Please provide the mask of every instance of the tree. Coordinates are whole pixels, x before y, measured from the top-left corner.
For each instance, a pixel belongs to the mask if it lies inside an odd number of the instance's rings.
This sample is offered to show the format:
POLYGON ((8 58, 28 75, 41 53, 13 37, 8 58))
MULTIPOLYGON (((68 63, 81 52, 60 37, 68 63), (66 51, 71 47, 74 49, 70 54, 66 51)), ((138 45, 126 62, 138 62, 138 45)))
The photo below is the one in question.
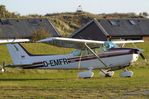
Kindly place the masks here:
POLYGON ((6 11, 8 10, 6 9, 5 5, 0 5, 0 18, 15 18, 20 16, 20 15, 13 12, 6 11))
POLYGON ((6 10, 4 5, 0 5, 0 17, 5 17, 5 14, 6 10))
POLYGON ((149 14, 147 12, 143 12, 142 14, 147 17, 149 14))

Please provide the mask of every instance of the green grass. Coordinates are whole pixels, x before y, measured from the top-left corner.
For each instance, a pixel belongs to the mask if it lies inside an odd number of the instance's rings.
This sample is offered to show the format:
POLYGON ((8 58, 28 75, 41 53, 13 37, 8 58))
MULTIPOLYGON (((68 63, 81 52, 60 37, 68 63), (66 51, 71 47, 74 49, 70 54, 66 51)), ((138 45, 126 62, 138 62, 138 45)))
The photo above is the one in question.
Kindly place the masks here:
POLYGON ((24 98, 38 97, 45 98, 74 98, 83 98, 87 99, 94 98, 108 98, 123 97, 127 96, 128 97, 133 97, 134 99, 138 98, 147 98, 149 94, 149 86, 148 69, 143 68, 139 69, 134 69, 133 71, 135 72, 134 77, 130 78, 120 78, 118 74, 122 71, 117 71, 113 78, 107 78, 101 77, 97 74, 99 74, 97 70, 93 71, 95 72, 95 76, 91 79, 81 79, 77 78, 77 74, 78 72, 74 70, 67 70, 69 71, 61 70, 27 70, 9 69, 7 73, 0 74, 0 97, 5 98, 10 98, 8 97, 15 98, 21 97, 24 98), (143 93, 148 90, 148 93, 143 93), (132 92, 136 94, 138 95, 133 95, 132 92))
MULTIPOLYGON (((0 73, 0 99, 32 98, 43 99, 47 98, 50 99, 74 99, 78 98, 85 99, 89 99, 93 98, 94 99, 103 98, 107 99, 108 98, 113 98, 122 99, 120 98, 129 99, 148 99, 149 97, 149 66, 140 59, 137 64, 136 64, 129 68, 134 72, 134 76, 131 78, 123 78, 119 77, 119 75, 122 71, 123 70, 116 71, 114 77, 110 78, 106 78, 102 77, 99 76, 99 72, 98 70, 94 70, 95 75, 93 78, 89 79, 83 79, 77 78, 77 73, 80 71, 78 70, 27 70, 8 68, 6 73, 0 73)), ((48 46, 45 44, 24 44, 25 47, 31 52, 35 54, 39 53, 42 54, 46 54, 48 53, 53 54, 68 53, 72 51, 72 49, 67 49, 59 48, 52 46, 48 46)), ((11 60, 5 45, 1 45, 0 48, 1 53, 0 62, 5 61, 11 64, 11 60)), ((148 61, 149 57, 149 49, 148 42, 146 43, 136 45, 140 48, 143 48, 145 52, 144 52, 147 59, 148 61)))

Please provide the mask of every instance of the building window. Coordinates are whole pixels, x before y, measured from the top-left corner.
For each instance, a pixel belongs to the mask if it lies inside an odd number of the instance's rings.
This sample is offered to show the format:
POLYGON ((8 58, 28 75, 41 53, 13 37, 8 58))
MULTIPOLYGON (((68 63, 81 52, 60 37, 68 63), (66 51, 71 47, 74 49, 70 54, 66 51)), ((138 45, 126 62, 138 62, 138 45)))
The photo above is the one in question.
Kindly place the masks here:
POLYGON ((129 21, 132 25, 136 25, 136 22, 133 20, 129 20, 129 21))
POLYGON ((116 26, 118 26, 118 22, 114 20, 111 20, 109 21, 111 25, 116 26))

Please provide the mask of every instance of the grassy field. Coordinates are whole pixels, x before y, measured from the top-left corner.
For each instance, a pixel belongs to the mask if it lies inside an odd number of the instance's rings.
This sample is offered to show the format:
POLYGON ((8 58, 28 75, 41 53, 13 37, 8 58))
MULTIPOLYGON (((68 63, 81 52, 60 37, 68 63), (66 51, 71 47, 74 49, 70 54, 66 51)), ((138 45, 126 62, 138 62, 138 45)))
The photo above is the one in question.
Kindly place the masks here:
MULTIPOLYGON (((109 98, 116 99, 148 99, 149 97, 149 68, 148 63, 146 63, 140 59, 137 64, 129 68, 134 72, 134 76, 131 78, 120 78, 119 75, 122 71, 123 70, 116 71, 114 77, 110 78, 106 78, 102 77, 99 76, 99 72, 98 70, 94 70, 95 76, 91 79, 83 79, 77 78, 77 73, 80 71, 78 70, 25 70, 8 68, 6 73, 0 73, 0 99, 14 99, 19 98, 46 99, 74 99, 78 98, 85 99, 92 99, 90 98, 97 99, 109 98)), ((53 54, 66 53, 71 52, 72 49, 65 49, 59 48, 52 46, 48 46, 44 44, 31 44, 24 44, 25 47, 31 52, 36 54, 39 53, 44 54, 48 53, 53 54)), ((11 63, 11 60, 5 45, 1 45, 0 48, 1 53, 0 62, 4 61, 7 63, 11 63)), ((147 42, 143 44, 137 44, 138 47, 144 49, 145 57, 146 55, 147 61, 149 58, 149 49, 148 42, 147 42)))

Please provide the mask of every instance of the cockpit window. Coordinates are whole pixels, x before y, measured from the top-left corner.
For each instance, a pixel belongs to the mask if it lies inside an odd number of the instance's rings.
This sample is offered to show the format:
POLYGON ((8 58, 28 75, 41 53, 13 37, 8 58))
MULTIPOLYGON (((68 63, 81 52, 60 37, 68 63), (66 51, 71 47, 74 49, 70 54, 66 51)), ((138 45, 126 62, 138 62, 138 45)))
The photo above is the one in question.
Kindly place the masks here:
MULTIPOLYGON (((110 41, 106 41, 103 45, 104 46, 100 46, 102 47, 92 49, 95 53, 99 53, 103 51, 107 51, 112 48, 118 48, 118 46, 110 41)), ((93 54, 90 50, 86 49, 82 50, 77 49, 73 51, 72 54, 74 56, 82 56, 80 55, 84 56, 91 55, 93 54)))
MULTIPOLYGON (((73 56, 82 56, 80 55, 85 56, 93 54, 92 53, 92 52, 86 49, 82 50, 74 50, 72 53, 73 56)), ((91 49, 94 51, 95 51, 95 49, 91 49)))

